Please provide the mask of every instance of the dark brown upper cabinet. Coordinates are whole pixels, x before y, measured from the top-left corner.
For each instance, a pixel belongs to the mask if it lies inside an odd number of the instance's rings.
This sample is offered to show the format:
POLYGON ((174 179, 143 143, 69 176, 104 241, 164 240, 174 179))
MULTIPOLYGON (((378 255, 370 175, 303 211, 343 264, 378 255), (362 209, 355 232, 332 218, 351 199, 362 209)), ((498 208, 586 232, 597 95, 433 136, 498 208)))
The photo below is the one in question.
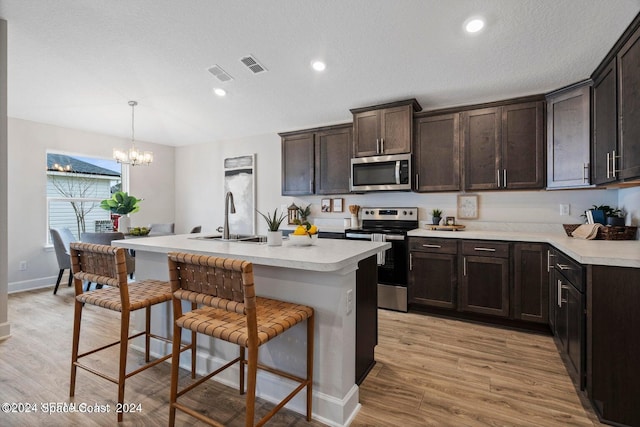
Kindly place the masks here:
POLYGON ((640 178, 640 27, 625 44, 617 56, 618 76, 619 86, 618 90, 619 134, 619 146, 620 158, 618 162, 614 155, 614 170, 619 167, 619 177, 623 180, 640 178))
POLYGON ((640 99, 640 13, 627 29, 592 75, 594 83, 592 117, 593 128, 591 153, 592 169, 592 183, 597 184, 605 184, 635 181, 640 177, 640 99))
POLYGON ((282 136, 282 143, 281 147, 282 159, 282 195, 292 196, 299 195, 307 195, 314 194, 314 167, 315 161, 314 157, 315 153, 314 148, 315 134, 311 132, 302 134, 282 136))
POLYGON ((532 101, 466 111, 462 113, 464 189, 469 190, 525 189, 539 189, 544 187, 544 129, 543 125, 544 105, 543 101, 532 101))
POLYGON ((352 132, 353 126, 351 124, 344 126, 317 132, 315 140, 315 170, 316 194, 344 194, 350 192, 349 184, 350 176, 350 160, 352 149, 352 132))
POLYGON ((358 157, 407 153, 411 153, 413 111, 421 111, 420 104, 414 99, 364 108, 351 109, 353 116, 353 157, 358 157))
POLYGON ((282 195, 291 196, 319 194, 343 194, 349 192, 350 165, 350 158, 352 150, 352 124, 347 124, 278 134, 282 137, 282 195))
POLYGON ((591 149, 592 153, 591 159, 592 165, 592 183, 597 184, 605 184, 617 180, 612 170, 612 158, 615 154, 617 149, 617 101, 616 90, 617 84, 616 61, 611 61, 599 74, 594 76, 593 95, 593 136, 591 149))
POLYGON ((415 174, 415 192, 457 191, 461 190, 460 179, 460 113, 449 114, 417 118, 414 121, 415 142, 414 146, 415 174))
POLYGON ((590 186, 590 117, 591 81, 589 80, 547 94, 547 188, 552 189, 585 187, 590 186))

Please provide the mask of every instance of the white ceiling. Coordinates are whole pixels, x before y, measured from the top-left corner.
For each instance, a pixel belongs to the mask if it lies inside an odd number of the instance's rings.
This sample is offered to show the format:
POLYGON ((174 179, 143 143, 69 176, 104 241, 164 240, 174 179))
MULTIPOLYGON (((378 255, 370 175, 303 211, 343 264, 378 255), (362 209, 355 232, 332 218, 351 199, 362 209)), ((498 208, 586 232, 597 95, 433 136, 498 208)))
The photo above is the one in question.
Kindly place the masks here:
POLYGON ((136 139, 176 146, 225 140, 351 121, 349 109, 415 97, 425 110, 489 101, 549 91, 588 77, 640 9, 639 0, 185 0, 0 0, 0 17, 8 21, 9 116, 38 122, 126 137, 131 136, 131 111, 126 102, 136 99, 136 139), (471 37, 462 32, 462 23, 471 16, 483 16, 488 24, 481 33, 471 37), (269 71, 253 75, 238 59, 252 53, 269 71), (235 78, 223 85, 206 70, 216 63, 235 78), (315 57, 327 61, 327 70, 320 75, 309 68, 315 57), (213 87, 224 87, 229 95, 220 99, 211 93, 213 87))

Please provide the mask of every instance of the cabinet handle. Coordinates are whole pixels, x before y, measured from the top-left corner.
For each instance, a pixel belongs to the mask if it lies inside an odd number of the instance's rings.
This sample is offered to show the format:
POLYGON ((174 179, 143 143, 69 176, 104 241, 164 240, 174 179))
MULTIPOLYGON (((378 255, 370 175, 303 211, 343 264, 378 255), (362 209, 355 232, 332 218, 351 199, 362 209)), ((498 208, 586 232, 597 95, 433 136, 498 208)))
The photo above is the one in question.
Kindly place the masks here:
POLYGON ((309 182, 309 189, 310 193, 313 193, 313 179, 310 179, 309 182))
POLYGON ((563 271, 566 270, 571 270, 572 268, 568 265, 567 265, 556 263, 556 265, 559 269, 563 271))
POLYGON ((557 303, 558 307, 562 307, 562 283, 560 279, 558 279, 557 282, 557 303))
POLYGON ((612 178, 617 178, 617 174, 618 170, 616 170, 616 158, 619 158, 619 156, 616 156, 616 152, 614 149, 612 152, 611 160, 612 166, 611 175, 612 173, 612 178))
POLYGON ((424 244, 421 246, 428 248, 441 248, 441 245, 431 244, 424 244))
POLYGON ((490 252, 494 252, 497 250, 494 248, 490 248, 478 247, 474 247, 475 252, 476 251, 490 252))
POLYGON ((413 253, 410 253, 409 266, 409 270, 411 271, 413 270, 413 266, 412 259, 413 261, 412 254, 413 253))
POLYGON ((554 257, 554 256, 549 249, 547 252, 547 272, 550 272, 551 269, 554 268, 554 267, 551 262, 551 258, 554 257))
POLYGON ((466 257, 463 257, 463 276, 467 277, 467 266, 466 257))
POLYGON ((378 137, 376 140, 376 154, 379 154, 380 152, 380 141, 378 137))
POLYGON ((497 184, 497 188, 500 188, 500 171, 498 170, 496 170, 497 184))
POLYGON ((416 191, 419 187, 419 174, 416 174, 415 177, 415 185, 416 191))
POLYGON ((381 138, 380 141, 381 141, 380 148, 380 153, 383 154, 384 152, 384 138, 381 138))
POLYGON ((505 169, 503 169, 503 187, 506 188, 507 186, 507 170, 505 169))
POLYGON ((606 177, 609 178, 610 178, 610 154, 611 153, 607 152, 606 157, 606 171, 607 169, 606 177))

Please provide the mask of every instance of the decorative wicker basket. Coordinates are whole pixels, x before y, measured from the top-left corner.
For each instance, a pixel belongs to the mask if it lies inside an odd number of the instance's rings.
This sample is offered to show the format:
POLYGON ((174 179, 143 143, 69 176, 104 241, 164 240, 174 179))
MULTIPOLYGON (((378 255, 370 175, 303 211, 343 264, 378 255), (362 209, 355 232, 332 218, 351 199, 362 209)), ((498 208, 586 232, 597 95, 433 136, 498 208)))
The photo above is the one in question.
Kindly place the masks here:
MULTIPOLYGON (((601 240, 635 240, 638 226, 604 226, 599 229, 597 234, 596 239, 601 240)), ((572 237, 572 233, 580 224, 563 224, 565 231, 568 236, 572 237)))

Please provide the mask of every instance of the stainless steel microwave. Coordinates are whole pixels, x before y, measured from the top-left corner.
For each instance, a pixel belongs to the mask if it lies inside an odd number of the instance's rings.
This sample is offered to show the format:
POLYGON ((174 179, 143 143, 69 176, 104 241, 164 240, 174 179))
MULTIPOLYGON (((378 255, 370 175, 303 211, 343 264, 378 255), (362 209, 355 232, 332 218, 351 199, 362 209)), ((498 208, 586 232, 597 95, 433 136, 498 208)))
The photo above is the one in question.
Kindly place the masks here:
POLYGON ((351 159, 351 191, 355 192, 378 191, 400 191, 411 190, 411 154, 393 155, 364 157, 354 158, 351 159))

